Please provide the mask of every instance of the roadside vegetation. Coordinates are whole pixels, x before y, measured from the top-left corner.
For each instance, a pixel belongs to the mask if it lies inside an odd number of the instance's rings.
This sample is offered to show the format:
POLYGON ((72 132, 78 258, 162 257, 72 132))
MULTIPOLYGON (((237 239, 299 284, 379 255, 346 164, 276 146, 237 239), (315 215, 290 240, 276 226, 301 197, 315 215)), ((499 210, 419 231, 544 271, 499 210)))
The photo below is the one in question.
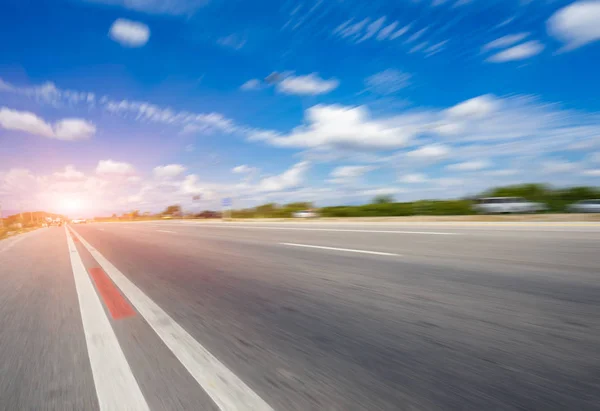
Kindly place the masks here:
POLYGON ((0 240, 11 236, 34 230, 41 227, 45 221, 46 217, 57 218, 57 217, 64 218, 63 216, 56 214, 39 211, 34 212, 27 212, 11 215, 1 220, 0 229, 0 240))
MULTIPOLYGON (((232 210, 231 218, 241 219, 248 218, 291 218, 296 211, 311 210, 317 211, 321 217, 375 217, 398 216, 436 216, 471 215, 476 213, 473 209, 474 199, 484 197, 521 197, 530 201, 544 204, 548 207, 546 213, 565 213, 569 205, 578 201, 589 199, 600 199, 600 188, 594 187, 573 187, 560 189, 541 184, 526 184, 494 188, 470 198, 446 200, 423 200, 411 202, 396 202, 392 196, 378 196, 372 199, 370 203, 361 205, 345 205, 317 208, 310 202, 297 202, 285 204, 268 203, 251 208, 232 210)), ((110 217, 99 217, 94 220, 98 221, 141 220, 183 218, 221 218, 221 212, 207 210, 200 213, 192 213, 184 214, 179 205, 171 205, 159 214, 142 213, 138 210, 118 216, 115 214, 110 217)))
MULTIPOLYGON (((527 184, 494 188, 471 198, 467 198, 451 200, 424 200, 412 202, 396 202, 392 196, 377 196, 369 204, 359 205, 347 205, 324 207, 317 210, 322 217, 370 217, 427 215, 436 216, 465 215, 476 214, 472 207, 474 198, 489 197, 522 197, 530 201, 544 203, 548 208, 547 213, 562 213, 567 211, 568 205, 581 200, 600 198, 600 189, 593 187, 577 187, 556 189, 546 185, 536 184, 527 184)), ((232 218, 280 218, 291 217, 295 211, 314 209, 312 203, 294 203, 283 205, 271 203, 248 209, 232 211, 232 218)))
MULTIPOLYGON (((470 198, 447 200, 423 200, 411 202, 396 202, 392 196, 376 196, 368 204, 358 205, 345 205, 317 208, 310 202, 297 202, 286 204, 267 203, 256 207, 231 211, 231 218, 241 219, 246 218, 290 218, 297 211, 313 210, 323 217, 350 217, 425 216, 455 216, 476 214, 473 209, 474 199, 484 197, 521 197, 533 202, 542 203, 548 207, 546 213, 565 213, 569 205, 578 201, 589 199, 600 199, 600 187, 573 187, 560 189, 540 184, 526 184, 494 188, 470 198)), ((222 218, 221 212, 208 210, 194 213, 184 213, 180 205, 171 205, 158 214, 136 210, 120 215, 115 214, 103 217, 95 217, 94 221, 136 221, 179 218, 200 219, 222 218)), ((63 217, 58 215, 42 212, 28 212, 3 218, 3 228, 0 226, 0 239, 13 234, 41 226, 45 217, 63 217)))

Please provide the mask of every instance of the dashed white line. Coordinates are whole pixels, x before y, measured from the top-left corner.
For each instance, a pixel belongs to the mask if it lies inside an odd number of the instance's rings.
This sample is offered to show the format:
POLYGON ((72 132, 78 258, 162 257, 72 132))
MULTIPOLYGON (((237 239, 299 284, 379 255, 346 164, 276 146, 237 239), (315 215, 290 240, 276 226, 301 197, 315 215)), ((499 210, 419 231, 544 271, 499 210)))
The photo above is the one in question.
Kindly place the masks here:
POLYGON ((169 233, 178 234, 174 231, 164 230, 156 230, 158 232, 169 233))
POLYGON ((65 227, 72 269, 74 276, 89 359, 95 385, 100 410, 104 411, 121 410, 145 411, 150 410, 140 389, 103 308, 102 304, 86 271, 84 265, 66 226, 65 227))
POLYGON ((289 246, 320 249, 348 252, 358 253, 387 256, 400 256, 400 254, 383 252, 365 250, 353 249, 341 248, 324 246, 310 245, 306 244, 288 243, 279 243, 281 244, 289 246))
MULTIPOLYGON (((119 288, 137 310, 189 372, 222 411, 274 411, 271 407, 238 377, 198 342, 162 309, 147 296, 121 272, 79 234, 73 231, 82 244, 92 255, 105 272, 119 288)), ((125 406, 117 409, 127 409, 125 406)))

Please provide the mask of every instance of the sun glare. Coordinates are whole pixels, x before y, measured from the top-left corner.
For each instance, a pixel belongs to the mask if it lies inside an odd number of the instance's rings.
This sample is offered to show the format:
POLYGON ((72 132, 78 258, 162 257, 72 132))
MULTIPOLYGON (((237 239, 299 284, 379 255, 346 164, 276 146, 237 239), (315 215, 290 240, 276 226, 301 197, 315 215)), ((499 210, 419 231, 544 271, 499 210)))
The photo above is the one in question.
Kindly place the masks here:
POLYGON ((84 204, 81 198, 68 197, 61 199, 60 204, 61 211, 68 214, 82 212, 84 204))

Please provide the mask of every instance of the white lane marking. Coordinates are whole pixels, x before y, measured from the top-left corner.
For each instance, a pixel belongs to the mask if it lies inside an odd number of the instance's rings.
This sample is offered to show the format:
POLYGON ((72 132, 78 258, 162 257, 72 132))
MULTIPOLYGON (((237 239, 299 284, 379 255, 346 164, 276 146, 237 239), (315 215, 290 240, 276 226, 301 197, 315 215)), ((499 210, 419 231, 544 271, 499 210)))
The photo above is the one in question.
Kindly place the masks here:
POLYGON ((206 226, 222 228, 231 228, 254 229, 279 230, 313 231, 338 232, 374 233, 397 234, 413 234, 436 235, 463 235, 462 233, 444 232, 422 231, 376 230, 343 229, 315 228, 285 227, 250 226, 232 225, 228 225, 206 224, 206 226))
POLYGON ((78 298, 88 353, 96 390, 100 410, 112 411, 120 409, 145 411, 150 410, 140 389, 108 319, 101 302, 88 275, 68 229, 65 227, 70 257, 78 298))
POLYGON ((290 246, 321 249, 339 251, 368 254, 388 256, 400 256, 400 254, 372 251, 366 250, 352 249, 332 247, 312 245, 305 244, 289 243, 279 243, 288 246, 290 246))
POLYGON ((73 231, 75 235, 132 304, 168 347, 222 411, 274 411, 271 407, 240 379, 198 342, 174 320, 93 247, 80 235, 73 231))
POLYGON ((155 230, 158 232, 168 233, 172 233, 177 234, 176 232, 167 230, 155 230))

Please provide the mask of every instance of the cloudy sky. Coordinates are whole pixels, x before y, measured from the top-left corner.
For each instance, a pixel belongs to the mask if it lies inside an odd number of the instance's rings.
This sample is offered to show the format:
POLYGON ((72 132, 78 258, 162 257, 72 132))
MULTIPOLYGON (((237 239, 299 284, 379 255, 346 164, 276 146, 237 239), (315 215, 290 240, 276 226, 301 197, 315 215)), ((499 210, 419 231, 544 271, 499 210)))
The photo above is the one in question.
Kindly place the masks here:
POLYGON ((398 200, 460 197, 496 185, 526 182, 547 182, 557 185, 600 185, 600 1, 522 0, 80 0, 4 0, 0 21, 4 40, 0 52, 0 201, 5 210, 36 209, 91 215, 136 209, 154 211, 178 202, 188 209, 218 208, 223 197, 233 197, 236 208, 267 202, 313 201, 320 205, 361 203, 380 193, 391 194, 398 200))

